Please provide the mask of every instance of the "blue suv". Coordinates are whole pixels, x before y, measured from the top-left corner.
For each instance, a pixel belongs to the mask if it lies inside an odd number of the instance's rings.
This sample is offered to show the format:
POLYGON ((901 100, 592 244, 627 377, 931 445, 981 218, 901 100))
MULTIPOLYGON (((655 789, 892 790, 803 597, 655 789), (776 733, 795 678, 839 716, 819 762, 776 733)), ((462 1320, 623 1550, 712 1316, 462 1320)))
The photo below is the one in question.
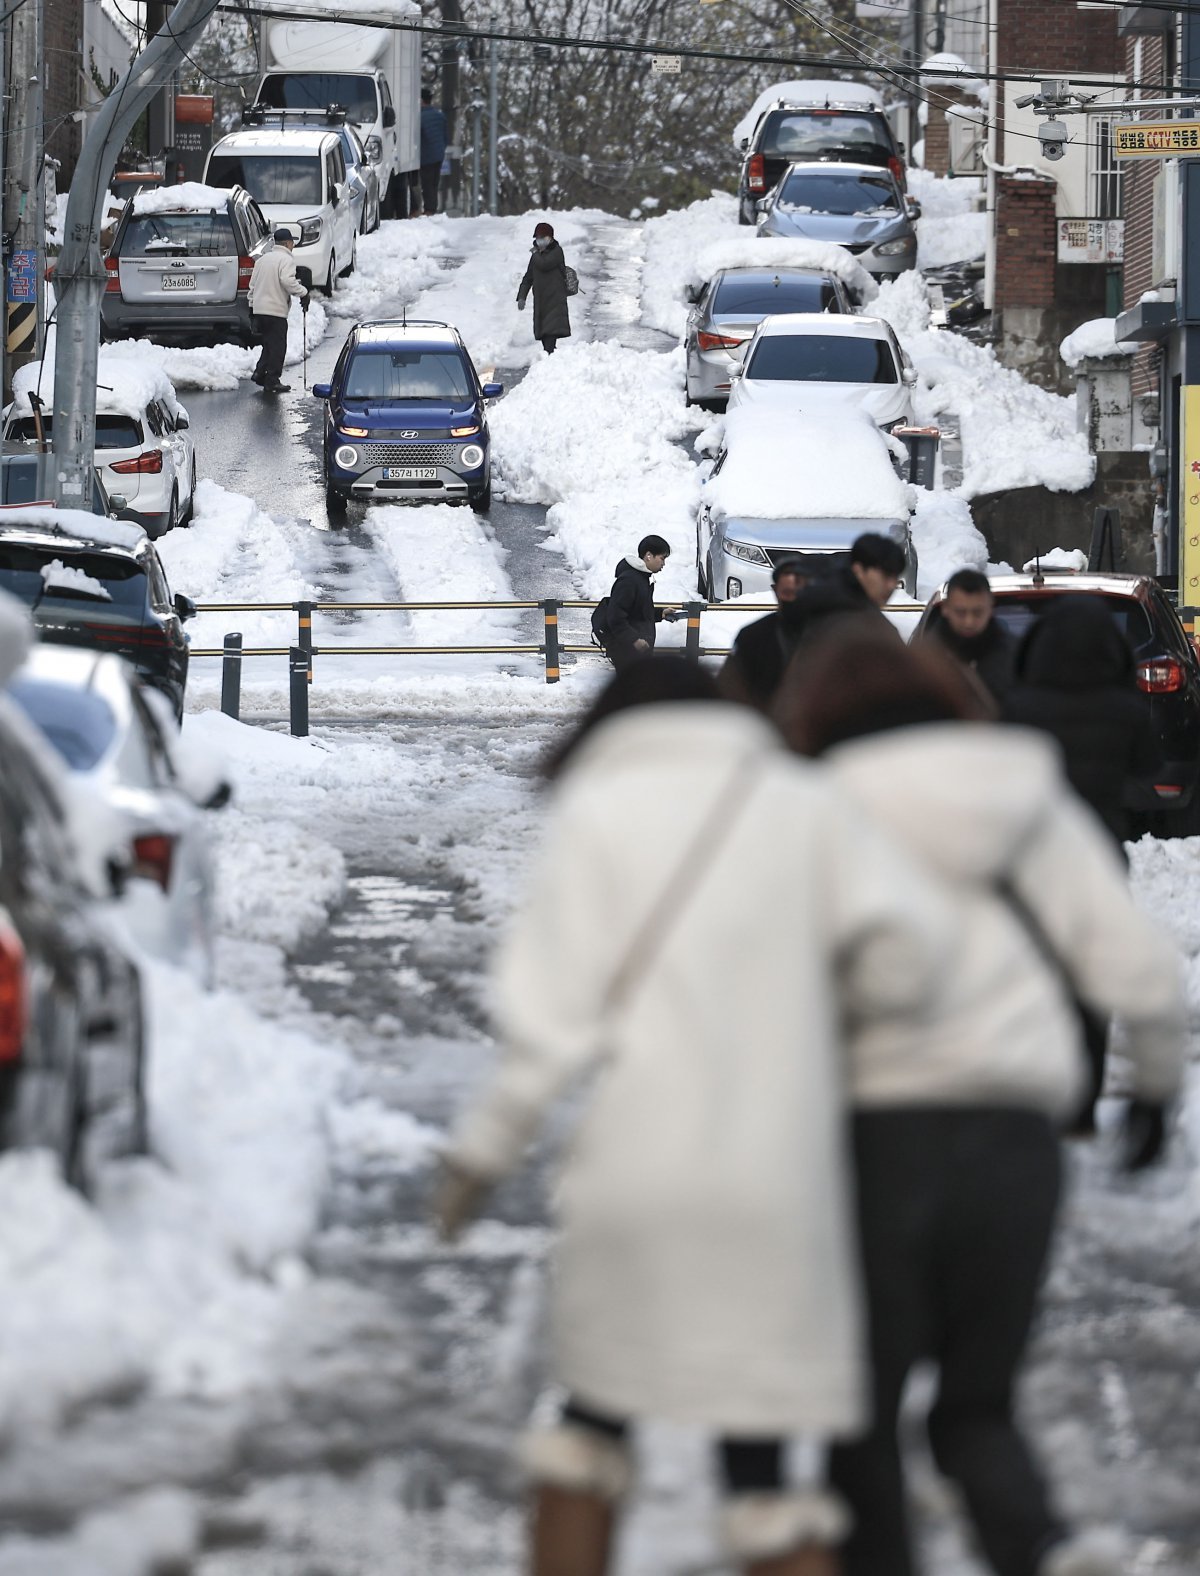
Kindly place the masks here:
POLYGON ((458 330, 439 322, 388 322, 359 323, 350 333, 340 353, 330 384, 314 384, 313 394, 326 402, 323 462, 328 513, 344 514, 349 497, 379 502, 390 500, 462 501, 485 513, 491 505, 490 454, 486 402, 504 393, 502 383, 481 384, 458 330))

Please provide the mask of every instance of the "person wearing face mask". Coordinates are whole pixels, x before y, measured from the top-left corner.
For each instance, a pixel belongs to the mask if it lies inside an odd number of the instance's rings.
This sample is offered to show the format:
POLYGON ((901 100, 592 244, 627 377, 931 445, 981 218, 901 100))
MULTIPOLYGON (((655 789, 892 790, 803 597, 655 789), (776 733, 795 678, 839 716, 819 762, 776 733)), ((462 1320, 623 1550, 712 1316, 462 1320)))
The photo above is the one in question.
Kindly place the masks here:
POLYGON ((569 337, 571 332, 568 308, 568 295, 565 257, 550 224, 542 222, 535 226, 531 257, 516 298, 518 308, 524 310, 531 289, 533 296, 533 332, 548 354, 554 353, 559 339, 569 337))

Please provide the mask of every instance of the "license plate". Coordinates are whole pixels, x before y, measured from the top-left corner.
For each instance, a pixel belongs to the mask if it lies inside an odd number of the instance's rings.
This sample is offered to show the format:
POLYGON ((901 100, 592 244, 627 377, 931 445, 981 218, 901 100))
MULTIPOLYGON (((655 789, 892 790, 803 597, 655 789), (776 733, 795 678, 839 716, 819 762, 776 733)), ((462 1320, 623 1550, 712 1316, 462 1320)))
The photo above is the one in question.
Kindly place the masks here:
POLYGON ((162 275, 161 286, 163 290, 194 290, 196 286, 196 275, 189 273, 162 275))
POLYGON ((382 468, 382 479, 393 481, 424 481, 437 479, 437 467, 393 467, 382 468))

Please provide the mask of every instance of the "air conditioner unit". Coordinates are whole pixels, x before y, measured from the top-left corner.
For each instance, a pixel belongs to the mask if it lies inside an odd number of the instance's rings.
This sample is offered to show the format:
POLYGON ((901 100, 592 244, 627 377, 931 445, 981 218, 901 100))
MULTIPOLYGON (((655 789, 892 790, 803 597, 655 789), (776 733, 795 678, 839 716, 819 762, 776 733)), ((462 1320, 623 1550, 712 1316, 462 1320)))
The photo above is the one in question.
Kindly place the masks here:
POLYGON ((945 112, 949 149, 949 174, 956 176, 975 176, 983 173, 985 169, 984 157, 986 138, 986 112, 982 104, 949 105, 945 112))

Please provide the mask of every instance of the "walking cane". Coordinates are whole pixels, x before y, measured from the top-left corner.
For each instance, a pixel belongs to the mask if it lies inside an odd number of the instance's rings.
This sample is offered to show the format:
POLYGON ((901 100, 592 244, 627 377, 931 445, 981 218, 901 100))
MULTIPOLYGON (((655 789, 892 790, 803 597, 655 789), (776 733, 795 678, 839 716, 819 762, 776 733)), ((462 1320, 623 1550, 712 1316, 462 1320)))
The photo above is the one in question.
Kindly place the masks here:
POLYGON ((301 301, 302 315, 302 378, 305 391, 307 391, 307 316, 311 297, 312 283, 312 272, 308 267, 301 265, 296 268, 297 279, 305 287, 306 293, 301 301))

